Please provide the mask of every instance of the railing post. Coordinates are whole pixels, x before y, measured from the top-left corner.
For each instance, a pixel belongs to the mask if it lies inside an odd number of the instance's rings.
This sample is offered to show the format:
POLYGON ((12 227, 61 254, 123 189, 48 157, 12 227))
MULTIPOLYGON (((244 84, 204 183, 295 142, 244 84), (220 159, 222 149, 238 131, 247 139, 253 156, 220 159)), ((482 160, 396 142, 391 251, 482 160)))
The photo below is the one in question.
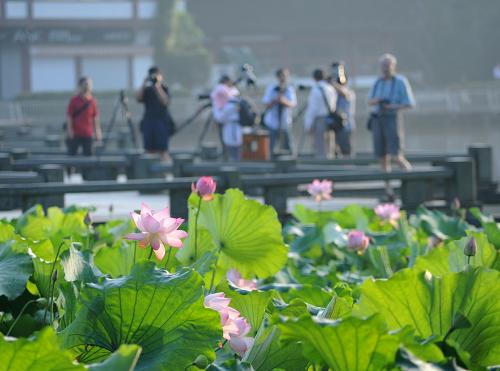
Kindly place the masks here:
POLYGON ((11 168, 12 162, 11 155, 8 153, 0 153, 0 171, 4 171, 12 169, 11 168))
POLYGON ((493 180, 493 161, 492 146, 485 144, 474 144, 468 147, 468 153, 474 161, 478 190, 478 194, 481 200, 487 201, 496 191, 497 184, 493 180))
POLYGON ((221 192, 226 190, 230 188, 241 188, 241 175, 237 167, 233 166, 222 166, 220 169, 220 175, 221 181, 219 185, 219 188, 221 192))
MULTIPOLYGON (((53 165, 49 164, 47 165, 41 165, 38 170, 39 173, 43 178, 46 183, 64 183, 64 168, 59 165, 53 165)), ((38 202, 40 202, 45 209, 46 209, 52 206, 63 207, 65 206, 65 198, 64 194, 60 195, 44 195, 40 197, 38 202)))
POLYGON ((278 157, 275 161, 276 167, 276 172, 279 173, 287 173, 291 172, 295 169, 297 164, 297 160, 296 157, 294 157, 287 155, 285 156, 283 155, 278 157))
POLYGON ((12 160, 14 161, 28 158, 29 154, 29 151, 23 148, 16 148, 12 149, 10 153, 11 153, 12 160))
POLYGON ((286 219, 287 213, 287 187, 282 185, 276 186, 264 186, 264 200, 265 204, 272 206, 276 210, 278 217, 282 222, 286 219))
POLYGON ((461 204, 464 208, 475 206, 477 203, 477 190, 475 170, 473 160, 468 157, 451 157, 446 159, 445 165, 453 171, 453 177, 446 182, 446 197, 448 205, 451 205, 455 197, 459 199, 461 204))
POLYGON ((173 156, 173 173, 174 177, 182 177, 186 175, 184 171, 184 166, 188 164, 192 164, 194 162, 194 158, 192 155, 186 154, 178 154, 173 156))
POLYGON ((412 211, 417 209, 419 205, 420 205, 429 199, 429 184, 430 180, 414 179, 403 179, 401 182, 401 199, 403 208, 406 210, 412 211))

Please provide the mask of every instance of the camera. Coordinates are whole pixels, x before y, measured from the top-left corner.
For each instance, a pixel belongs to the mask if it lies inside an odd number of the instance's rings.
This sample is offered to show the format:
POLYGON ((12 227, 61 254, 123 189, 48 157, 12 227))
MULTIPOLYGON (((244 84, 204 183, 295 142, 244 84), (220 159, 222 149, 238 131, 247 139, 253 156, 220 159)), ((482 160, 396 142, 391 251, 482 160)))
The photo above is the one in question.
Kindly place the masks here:
POLYGON ((298 90, 301 91, 309 91, 311 88, 311 86, 302 84, 299 84, 298 86, 298 90))
POLYGON ((154 75, 150 75, 147 80, 152 84, 150 85, 154 85, 158 82, 158 78, 154 75))
POLYGON ((257 79, 254 73, 254 69, 252 65, 251 65, 247 63, 243 65, 242 64, 241 71, 242 75, 242 79, 246 79, 247 86, 254 85, 255 87, 257 80, 257 79))

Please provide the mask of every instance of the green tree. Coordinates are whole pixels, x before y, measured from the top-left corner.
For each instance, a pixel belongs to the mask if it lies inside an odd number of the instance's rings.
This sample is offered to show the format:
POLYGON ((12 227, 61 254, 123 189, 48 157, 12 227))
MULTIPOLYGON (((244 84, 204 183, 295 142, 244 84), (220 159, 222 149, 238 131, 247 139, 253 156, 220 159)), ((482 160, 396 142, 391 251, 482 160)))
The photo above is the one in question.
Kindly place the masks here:
POLYGON ((191 87, 196 85, 205 83, 209 75, 212 62, 212 57, 208 50, 203 46, 204 36, 203 31, 195 24, 194 20, 185 7, 184 0, 174 0, 172 1, 161 1, 159 6, 157 26, 157 40, 155 40, 156 51, 155 57, 158 64, 166 70, 169 82, 176 82, 181 84, 186 87, 191 87))

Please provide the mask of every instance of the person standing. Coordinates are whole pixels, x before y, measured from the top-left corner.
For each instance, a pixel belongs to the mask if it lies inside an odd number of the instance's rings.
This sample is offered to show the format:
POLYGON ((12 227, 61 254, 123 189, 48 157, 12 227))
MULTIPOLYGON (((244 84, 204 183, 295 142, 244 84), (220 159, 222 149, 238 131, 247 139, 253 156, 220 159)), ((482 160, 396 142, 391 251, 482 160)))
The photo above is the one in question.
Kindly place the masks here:
POLYGON ((334 88, 329 83, 325 81, 325 76, 324 71, 320 69, 316 69, 313 73, 314 84, 309 93, 307 106, 304 118, 305 132, 314 136, 314 141, 315 157, 320 159, 331 158, 333 154, 332 147, 331 132, 327 130, 326 123, 326 119, 329 113, 336 111, 337 94, 334 88))
POLYGON ((72 97, 67 108, 67 122, 66 129, 68 150, 68 154, 72 156, 76 155, 80 147, 82 147, 83 156, 91 156, 93 152, 93 137, 98 141, 102 140, 102 131, 100 126, 98 106, 96 101, 92 94, 92 80, 87 77, 81 77, 78 83, 78 94, 72 97))
POLYGON ((144 115, 141 124, 141 129, 143 136, 144 148, 147 153, 158 153, 163 161, 169 160, 168 149, 170 136, 174 135, 175 126, 169 111, 170 97, 168 88, 163 82, 163 76, 158 67, 151 67, 148 72, 148 75, 142 86, 137 93, 137 101, 144 104, 144 115))
POLYGON ((225 103, 217 112, 217 119, 222 129, 222 138, 226 154, 228 160, 237 162, 242 160, 242 150, 243 134, 240 122, 240 97, 233 95, 230 91, 226 91, 226 96, 224 99, 225 103))
POLYGON ((292 110, 297 104, 297 100, 295 88, 288 84, 289 72, 288 68, 281 68, 277 70, 276 75, 278 82, 267 87, 266 91, 263 98, 263 102, 266 106, 266 111, 264 115, 264 125, 268 128, 270 137, 270 154, 274 155, 276 144, 278 144, 278 152, 284 150, 293 154, 293 143, 291 131, 292 129, 292 110))
MULTIPOLYGON (((391 160, 394 160, 403 170, 410 170, 412 167, 405 157, 402 151, 403 132, 401 111, 408 108, 414 107, 415 103, 411 87, 406 77, 396 74, 397 58, 391 54, 384 54, 380 59, 381 76, 375 82, 369 92, 368 102, 372 109, 369 122, 369 128, 372 132, 375 155, 378 157, 382 168, 385 172, 391 172, 391 160)), ((386 188, 387 196, 391 199, 395 198, 389 183, 390 182, 386 182, 386 188)))
POLYGON ((352 133, 355 128, 355 111, 356 97, 355 93, 348 85, 348 79, 345 70, 345 65, 341 62, 334 62, 332 65, 332 76, 330 82, 337 92, 337 101, 336 110, 345 117, 345 126, 339 131, 335 133, 335 142, 336 146, 335 151, 337 157, 348 157, 352 155, 352 133))
POLYGON ((371 128, 373 139, 375 155, 379 158, 383 171, 391 171, 391 159, 395 161, 402 169, 411 169, 411 164, 407 161, 402 152, 403 131, 401 117, 401 111, 414 106, 415 102, 410 84, 405 77, 396 73, 397 60, 392 54, 384 54, 380 59, 380 65, 382 76, 377 79, 370 90, 368 100, 369 105, 372 107, 371 116, 371 128))

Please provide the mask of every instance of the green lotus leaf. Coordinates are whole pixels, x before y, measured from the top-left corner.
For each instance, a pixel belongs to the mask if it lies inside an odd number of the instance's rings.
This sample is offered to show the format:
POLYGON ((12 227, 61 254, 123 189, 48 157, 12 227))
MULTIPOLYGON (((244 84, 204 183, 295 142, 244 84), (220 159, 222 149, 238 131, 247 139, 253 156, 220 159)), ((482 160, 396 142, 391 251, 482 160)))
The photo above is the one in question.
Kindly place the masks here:
POLYGON ((101 246, 94 255, 94 261, 95 265, 102 273, 107 274, 114 278, 127 275, 130 273, 135 263, 140 261, 147 260, 151 250, 150 248, 143 249, 135 246, 135 243, 131 243, 125 240, 121 240, 112 246, 101 246))
POLYGON ((390 330, 399 330, 406 326, 412 327, 419 339, 427 339, 431 336, 441 338, 446 337, 449 343, 470 354, 470 366, 476 367, 500 364, 500 272, 481 268, 477 268, 458 273, 447 273, 439 277, 409 269, 398 272, 388 280, 367 280, 360 288, 361 296, 355 312, 357 316, 368 316, 378 312, 384 318, 390 330), (464 316, 471 326, 458 326, 456 320, 464 316))
POLYGON ((14 300, 22 294, 26 286, 26 284, 33 271, 33 265, 29 255, 15 252, 9 242, 0 244, 0 296, 5 295, 10 300, 14 300))
POLYGON ((52 328, 46 328, 28 339, 23 338, 17 339, 0 337, 0 371, 62 371, 85 370, 84 365, 78 365, 73 363, 73 358, 70 352, 66 351, 60 349, 57 337, 52 328))
POLYGON ((282 332, 281 339, 285 343, 301 341, 305 357, 315 364, 325 364, 332 369, 338 371, 348 371, 383 370, 394 361, 396 352, 399 346, 399 340, 395 337, 388 334, 383 320, 380 316, 376 315, 366 319, 352 317, 339 321, 335 321, 324 319, 314 319, 310 317, 303 317, 298 320, 289 320, 279 325, 282 332))
POLYGON ((255 370, 250 363, 241 361, 236 359, 231 359, 233 360, 228 360, 224 362, 221 364, 213 364, 209 365, 206 369, 206 371, 255 371, 255 370))
POLYGON ((437 237, 443 240, 452 239, 459 239, 466 236, 466 231, 468 227, 467 223, 457 218, 451 217, 437 210, 429 210, 424 207, 418 207, 413 223, 417 227, 419 227, 425 231, 428 235, 437 237))
POLYGON ((72 348, 80 352, 79 359, 96 359, 100 356, 114 352, 123 344, 136 344, 142 346, 142 353, 137 365, 137 370, 183 370, 192 363, 197 356, 203 355, 212 361, 215 357, 214 349, 218 340, 222 337, 219 314, 215 311, 203 307, 203 289, 201 276, 192 270, 185 270, 170 276, 164 270, 155 269, 153 262, 144 261, 136 264, 129 275, 116 279, 105 279, 99 284, 90 284, 88 288, 81 292, 82 307, 74 320, 61 334, 65 348, 72 348), (97 354, 89 357, 88 353, 97 354))
POLYGON ((112 354, 109 358, 101 363, 97 364, 90 365, 88 369, 91 371, 107 371, 111 370, 122 371, 133 371, 135 368, 140 356, 141 352, 141 348, 136 345, 121 345, 117 351, 112 354))
POLYGON ((480 221, 481 225, 489 240, 496 248, 496 249, 500 249, 500 226, 493 218, 485 216, 481 212, 478 208, 471 208, 470 211, 473 216, 480 221))
MULTIPOLYGON (((280 270, 286 262, 287 256, 287 249, 283 241, 281 230, 281 225, 273 208, 253 200, 246 199, 243 193, 236 189, 230 189, 223 195, 217 195, 211 202, 202 202, 198 224, 209 231, 217 248, 221 248, 218 262, 218 266, 225 270, 236 268, 246 279, 255 275, 261 278, 272 276, 280 270)), ((189 218, 194 220, 198 203, 198 195, 192 194, 189 200, 190 212, 189 218)), ((195 232, 190 230, 190 236, 195 232)), ((191 249, 191 245, 185 248, 191 249)))
POLYGON ((281 369, 289 371, 301 371, 305 370, 308 362, 302 354, 302 348, 298 342, 291 342, 281 345, 280 338, 281 331, 277 325, 271 326, 262 326, 257 335, 254 344, 248 353, 244 356, 244 361, 251 363, 255 370, 262 371, 272 371, 277 369, 281 369))
POLYGON ((236 291, 226 290, 226 296, 231 298, 230 306, 240 312, 241 316, 245 317, 251 326, 251 336, 254 337, 260 327, 265 315, 266 309, 272 297, 272 292, 263 292, 255 291, 244 293, 240 293, 236 291))
POLYGON ((426 255, 417 258, 414 268, 423 271, 429 270, 433 275, 442 275, 451 272, 459 272, 468 267, 468 260, 464 253, 464 249, 471 237, 475 238, 477 245, 477 250, 476 255, 470 258, 470 265, 477 267, 481 266, 490 268, 493 267, 498 257, 498 253, 488 240, 484 233, 470 232, 470 237, 466 237, 459 240, 449 241, 444 247, 436 248, 426 255))

